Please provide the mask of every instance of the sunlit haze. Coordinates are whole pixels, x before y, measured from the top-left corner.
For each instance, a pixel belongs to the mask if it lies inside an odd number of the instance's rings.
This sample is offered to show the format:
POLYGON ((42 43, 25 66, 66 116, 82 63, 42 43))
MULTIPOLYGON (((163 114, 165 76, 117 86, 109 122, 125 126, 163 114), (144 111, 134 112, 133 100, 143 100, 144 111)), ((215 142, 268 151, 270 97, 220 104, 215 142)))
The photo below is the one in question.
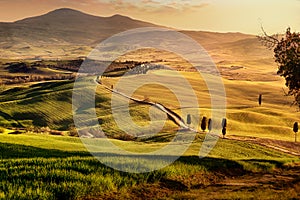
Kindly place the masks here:
POLYGON ((49 1, 43 0, 0 0, 0 22, 10 22, 33 16, 44 14, 55 9, 64 7, 76 9, 91 14, 99 16, 109 16, 117 13, 141 20, 157 24, 180 29, 195 30, 202 30, 220 32, 239 32, 255 34, 259 34, 261 23, 269 33, 282 33, 288 26, 296 31, 300 31, 300 17, 299 13, 300 7, 300 0, 290 0, 286 1, 280 0, 266 0, 262 1, 256 0, 248 0, 244 1, 234 0, 167 0, 163 1, 155 0, 53 0, 49 1))

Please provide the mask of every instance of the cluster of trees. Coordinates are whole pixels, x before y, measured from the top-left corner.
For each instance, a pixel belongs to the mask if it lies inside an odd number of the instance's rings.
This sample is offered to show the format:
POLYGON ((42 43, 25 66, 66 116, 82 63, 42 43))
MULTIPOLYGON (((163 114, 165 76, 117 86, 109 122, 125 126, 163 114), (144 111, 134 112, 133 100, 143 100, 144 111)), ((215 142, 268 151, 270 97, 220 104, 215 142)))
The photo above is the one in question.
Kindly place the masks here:
POLYGON ((136 66, 129 71, 128 74, 146 74, 148 71, 153 70, 159 69, 163 69, 166 68, 162 65, 159 65, 147 63, 143 64, 136 66))
POLYGON ((9 85, 10 84, 15 84, 31 82, 43 81, 54 80, 71 80, 75 78, 77 76, 74 74, 67 74, 61 75, 63 74, 56 74, 58 75, 46 76, 37 75, 23 76, 2 76, 0 77, 4 79, 1 82, 1 84, 9 85))
MULTIPOLYGON (((117 77, 122 76, 128 71, 135 68, 136 67, 148 63, 146 62, 131 61, 125 60, 127 61, 115 61, 108 66, 103 74, 104 76, 111 77, 117 77)), ((99 63, 95 62, 97 61, 90 60, 86 60, 85 63, 89 62, 90 63, 95 66, 100 66, 106 63, 103 62, 99 63)), ((99 71, 98 67, 96 70, 95 68, 95 72, 97 72, 99 71)), ((110 64, 108 63, 107 63, 105 64, 110 64)), ((89 68, 91 68, 90 65, 89 68)))
POLYGON ((71 80, 76 77, 76 73, 79 69, 83 61, 81 58, 77 60, 69 60, 47 61, 25 62, 17 62, 5 63, 6 67, 4 68, 11 73, 22 73, 25 75, 16 75, 18 76, 8 74, 6 75, 0 75, 0 85, 15 84, 38 81, 57 80, 71 80), (41 70, 43 68, 61 69, 73 72, 75 73, 66 74, 58 73, 53 74, 48 74, 41 70))
MULTIPOLYGON (((117 77, 122 76, 127 73, 128 74, 130 75, 135 74, 145 74, 150 70, 161 69, 165 69, 165 66, 157 64, 153 64, 148 62, 126 61, 125 62, 117 61, 112 63, 111 63, 107 69, 105 71, 103 75, 109 77, 117 77)), ((94 66, 101 66, 101 64, 97 63, 94 64, 94 66)), ((91 61, 90 61, 91 63, 93 62, 91 61)))
MULTIPOLYGON (((55 135, 61 135, 61 136, 65 135, 63 131, 55 130, 52 129, 47 126, 43 127, 33 126, 28 126, 24 128, 12 128, 13 132, 11 132, 11 134, 15 134, 30 133, 46 134, 55 135)), ((70 125, 68 130, 67 133, 70 136, 79 137, 78 132, 75 126, 73 125, 74 124, 70 125)), ((6 130, 4 128, 0 127, 0 133, 2 133, 6 130)))
POLYGON ((116 61, 110 64, 110 65, 106 70, 106 72, 120 71, 133 69, 134 68, 137 66, 144 64, 148 63, 147 62, 143 62, 131 61, 125 60, 127 61, 116 61))
POLYGON ((78 71, 83 61, 82 59, 78 59, 74 60, 58 60, 54 61, 52 60, 46 61, 26 62, 16 62, 6 63, 4 64, 8 66, 4 68, 6 69, 11 73, 31 73, 40 71, 37 69, 40 68, 46 68, 61 69, 69 71, 76 72, 78 71))
POLYGON ((55 64, 44 64, 41 60, 40 62, 42 63, 37 63, 38 66, 52 68, 57 69, 61 69, 74 72, 78 72, 78 71, 81 66, 83 62, 83 60, 81 59, 78 59, 74 60, 66 60, 50 61, 54 63, 55 64))
POLYGON ((48 126, 44 127, 30 126, 26 127, 25 130, 26 132, 30 132, 44 134, 59 135, 63 135, 63 132, 62 131, 54 130, 50 129, 48 126))
MULTIPOLYGON (((210 117, 209 119, 205 116, 204 115, 201 121, 200 127, 203 132, 205 132, 207 128, 210 133, 212 129, 212 120, 210 117)), ((224 139, 227 132, 227 120, 228 119, 224 118, 222 120, 221 126, 222 124, 222 133, 224 139)), ((187 116, 187 124, 190 125, 191 125, 192 121, 191 119, 191 115, 189 113, 187 116)))
MULTIPOLYGON (((209 119, 205 116, 203 116, 200 127, 203 132, 205 132, 207 128, 210 133, 212 129, 212 120, 210 117, 209 119)), ((224 139, 227 132, 227 120, 228 119, 224 118, 222 120, 221 126, 222 124, 222 133, 224 139)), ((295 134, 295 142, 297 142, 297 134, 299 129, 298 124, 298 122, 295 122, 293 126, 293 130, 295 134)), ((191 116, 189 113, 187 116, 187 121, 186 121, 188 125, 191 125, 192 121, 191 116)))
POLYGON ((32 73, 37 71, 38 70, 36 66, 29 63, 22 62, 18 62, 16 63, 8 63, 7 62, 8 66, 4 68, 6 69, 11 73, 32 73))

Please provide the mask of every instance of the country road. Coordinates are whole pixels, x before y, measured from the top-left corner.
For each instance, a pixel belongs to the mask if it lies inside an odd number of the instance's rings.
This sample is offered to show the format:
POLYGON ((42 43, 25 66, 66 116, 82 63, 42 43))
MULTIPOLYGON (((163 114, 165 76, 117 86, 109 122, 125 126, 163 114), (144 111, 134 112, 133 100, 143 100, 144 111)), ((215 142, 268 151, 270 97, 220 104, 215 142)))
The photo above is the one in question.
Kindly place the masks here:
POLYGON ((123 93, 109 87, 97 81, 97 79, 96 78, 95 82, 100 85, 101 85, 106 89, 113 93, 117 94, 133 101, 141 104, 145 104, 153 106, 158 109, 167 114, 168 118, 172 121, 182 129, 184 129, 189 130, 195 132, 199 132, 189 127, 179 115, 170 109, 163 105, 162 104, 149 101, 142 100, 132 97, 129 96, 123 93))

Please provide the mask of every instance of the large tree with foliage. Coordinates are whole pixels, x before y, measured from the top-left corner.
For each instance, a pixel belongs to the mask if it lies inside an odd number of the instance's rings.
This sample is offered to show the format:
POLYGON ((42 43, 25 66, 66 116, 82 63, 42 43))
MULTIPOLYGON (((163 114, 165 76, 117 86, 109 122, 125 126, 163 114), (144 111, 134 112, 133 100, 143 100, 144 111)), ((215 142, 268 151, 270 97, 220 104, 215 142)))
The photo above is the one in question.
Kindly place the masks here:
POLYGON ((288 27, 284 36, 281 40, 276 37, 267 35, 263 29, 264 35, 260 38, 264 45, 270 48, 274 48, 274 52, 275 62, 279 65, 278 68, 277 74, 285 78, 288 89, 287 95, 294 96, 295 101, 293 102, 300 107, 300 33, 292 32, 288 27))

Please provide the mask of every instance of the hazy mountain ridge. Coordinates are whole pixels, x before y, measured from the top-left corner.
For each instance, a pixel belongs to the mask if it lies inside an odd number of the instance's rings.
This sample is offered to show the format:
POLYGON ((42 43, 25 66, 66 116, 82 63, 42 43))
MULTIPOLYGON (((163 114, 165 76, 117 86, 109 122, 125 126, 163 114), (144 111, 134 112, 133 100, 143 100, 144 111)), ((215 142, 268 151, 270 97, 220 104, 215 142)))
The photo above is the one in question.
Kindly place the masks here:
POLYGON ((111 17, 99 17, 90 15, 71 9, 59 9, 40 16, 28 18, 11 23, 0 23, 0 30, 1 33, 0 44, 7 43, 14 45, 13 42, 25 42, 32 45, 51 44, 91 45, 94 42, 100 39, 104 39, 114 34, 133 28, 155 26, 152 24, 136 20, 120 15, 115 15, 111 17))
MULTIPOLYGON (((35 59, 42 58, 46 59, 65 58, 73 58, 83 56, 87 56, 91 49, 103 40, 115 34, 131 29, 143 27, 159 27, 159 26, 120 15, 116 15, 109 17, 103 17, 95 16, 71 9, 64 8, 55 10, 43 15, 24 19, 11 23, 0 23, 0 58, 35 59)), ((229 67, 233 65, 244 66, 240 69, 245 69, 249 66, 258 70, 262 70, 260 61, 263 60, 263 68, 274 65, 272 57, 272 52, 262 46, 255 35, 239 33, 222 33, 202 31, 183 31, 181 32, 189 36, 199 42, 208 52, 217 64, 221 67, 229 67)), ((273 71, 275 67, 271 67, 268 71, 273 71)), ((240 70, 239 72, 235 71, 234 73, 244 73, 240 70)))
MULTIPOLYGON (((144 27, 157 27, 159 26, 150 23, 132 19, 128 17, 120 15, 116 15, 109 17, 103 17, 95 16, 71 9, 64 8, 62 9, 55 10, 43 15, 24 19, 11 23, 0 23, 0 44, 7 43, 14 41, 19 42, 24 42, 32 44, 48 44, 46 43, 55 44, 90 45, 96 41, 100 41, 114 34, 130 29, 144 27)), ((237 40, 249 38, 253 38, 255 36, 238 33, 219 33, 199 31, 181 31, 184 33, 191 36, 202 43, 220 43, 237 41, 237 40)))

